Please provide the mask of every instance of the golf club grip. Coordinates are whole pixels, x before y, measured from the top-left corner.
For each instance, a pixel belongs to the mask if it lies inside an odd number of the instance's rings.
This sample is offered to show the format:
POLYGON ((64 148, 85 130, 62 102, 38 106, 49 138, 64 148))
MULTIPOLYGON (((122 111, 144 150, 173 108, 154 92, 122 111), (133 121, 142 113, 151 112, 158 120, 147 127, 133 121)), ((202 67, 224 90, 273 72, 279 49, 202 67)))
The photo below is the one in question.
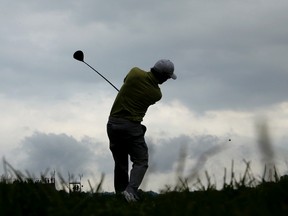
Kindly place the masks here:
POLYGON ((113 87, 115 88, 113 89, 116 89, 119 93, 119 89, 116 87, 107 79, 95 69, 87 63, 84 61, 83 62, 93 70, 104 79, 113 87))

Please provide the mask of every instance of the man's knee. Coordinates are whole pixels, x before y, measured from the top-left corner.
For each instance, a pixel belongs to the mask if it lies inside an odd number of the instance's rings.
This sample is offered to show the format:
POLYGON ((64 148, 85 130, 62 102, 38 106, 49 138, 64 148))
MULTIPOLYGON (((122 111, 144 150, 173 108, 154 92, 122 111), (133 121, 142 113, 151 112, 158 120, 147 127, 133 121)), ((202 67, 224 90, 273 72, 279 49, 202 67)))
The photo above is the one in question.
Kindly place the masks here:
POLYGON ((147 158, 143 159, 135 159, 131 162, 133 162, 133 166, 137 166, 143 168, 143 169, 147 169, 149 167, 148 162, 148 158, 146 159, 147 158))

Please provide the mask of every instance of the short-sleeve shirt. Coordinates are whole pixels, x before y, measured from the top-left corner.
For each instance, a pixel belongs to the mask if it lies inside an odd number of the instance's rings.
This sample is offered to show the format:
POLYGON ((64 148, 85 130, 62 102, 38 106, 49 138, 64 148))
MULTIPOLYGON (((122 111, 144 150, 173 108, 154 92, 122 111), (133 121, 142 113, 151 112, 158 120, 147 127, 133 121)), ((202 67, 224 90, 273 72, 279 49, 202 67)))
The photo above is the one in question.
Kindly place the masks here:
POLYGON ((159 87, 158 82, 152 72, 147 72, 140 69, 141 68, 133 67, 124 79, 124 83, 121 88, 115 100, 110 113, 110 117, 122 118, 127 119, 132 121, 141 122, 146 113, 149 106, 155 103, 161 99, 162 95, 161 91, 159 87))

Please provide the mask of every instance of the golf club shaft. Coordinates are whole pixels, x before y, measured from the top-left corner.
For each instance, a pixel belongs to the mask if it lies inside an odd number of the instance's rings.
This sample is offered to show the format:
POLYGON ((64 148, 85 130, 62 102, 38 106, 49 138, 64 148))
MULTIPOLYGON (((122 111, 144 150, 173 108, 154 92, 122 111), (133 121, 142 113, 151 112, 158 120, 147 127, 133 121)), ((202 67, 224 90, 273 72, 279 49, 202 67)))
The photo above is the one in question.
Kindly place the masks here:
POLYGON ((113 87, 115 88, 113 89, 116 89, 119 93, 119 89, 116 87, 107 79, 95 69, 83 60, 83 64, 84 63, 88 66, 93 70, 104 79, 113 87))

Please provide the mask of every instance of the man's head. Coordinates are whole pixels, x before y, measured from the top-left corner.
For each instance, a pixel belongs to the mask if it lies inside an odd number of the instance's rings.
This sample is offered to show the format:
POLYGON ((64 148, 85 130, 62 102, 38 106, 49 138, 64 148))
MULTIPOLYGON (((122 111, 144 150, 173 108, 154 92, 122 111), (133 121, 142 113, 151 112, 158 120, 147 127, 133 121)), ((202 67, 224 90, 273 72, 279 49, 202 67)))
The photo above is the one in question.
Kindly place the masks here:
POLYGON ((162 60, 157 61, 151 70, 156 77, 159 81, 160 85, 161 84, 167 80, 167 79, 171 78, 175 80, 177 77, 174 73, 174 65, 170 60, 164 59, 160 59, 162 60))

